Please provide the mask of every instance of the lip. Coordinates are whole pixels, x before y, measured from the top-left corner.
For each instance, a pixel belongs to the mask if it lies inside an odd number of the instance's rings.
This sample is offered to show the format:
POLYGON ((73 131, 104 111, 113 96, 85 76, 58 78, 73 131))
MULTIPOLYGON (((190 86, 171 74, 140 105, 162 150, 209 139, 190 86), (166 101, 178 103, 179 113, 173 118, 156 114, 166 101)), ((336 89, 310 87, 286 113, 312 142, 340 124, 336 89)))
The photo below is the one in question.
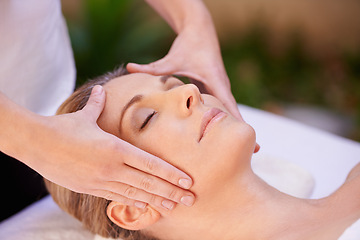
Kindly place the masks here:
POLYGON ((200 142, 202 139, 206 134, 213 126, 216 123, 223 118, 227 116, 227 114, 223 111, 217 108, 212 108, 205 112, 205 113, 203 116, 201 123, 200 130, 200 136, 198 141, 200 142))

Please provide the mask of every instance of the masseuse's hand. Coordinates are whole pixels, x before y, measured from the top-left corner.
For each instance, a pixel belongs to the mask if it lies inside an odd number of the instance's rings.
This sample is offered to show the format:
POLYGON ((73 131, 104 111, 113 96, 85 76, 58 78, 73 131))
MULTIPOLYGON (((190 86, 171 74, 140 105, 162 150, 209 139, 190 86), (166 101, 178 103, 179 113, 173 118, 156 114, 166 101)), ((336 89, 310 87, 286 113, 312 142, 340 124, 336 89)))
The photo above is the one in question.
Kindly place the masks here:
POLYGON ((208 93, 213 95, 219 99, 229 111, 233 115, 238 119, 242 118, 238 110, 236 102, 231 92, 229 79, 226 72, 222 59, 220 49, 215 30, 212 24, 208 24, 206 29, 198 29, 197 26, 190 26, 179 33, 172 45, 170 50, 166 56, 158 61, 143 65, 131 63, 127 65, 128 72, 142 72, 157 75, 179 75, 189 77, 193 83, 198 86, 202 93, 208 93))
POLYGON ((181 188, 188 189, 192 184, 191 178, 187 175, 164 161, 137 148, 100 129, 97 124, 97 120, 105 105, 105 92, 101 86, 95 86, 87 105, 81 110, 73 113, 48 117, 47 121, 51 122, 53 137, 45 139, 44 145, 51 149, 36 170, 51 181, 77 192, 89 194, 130 205, 145 207, 147 203, 170 209, 174 207, 176 203, 182 202, 186 205, 192 205, 194 194, 181 188))

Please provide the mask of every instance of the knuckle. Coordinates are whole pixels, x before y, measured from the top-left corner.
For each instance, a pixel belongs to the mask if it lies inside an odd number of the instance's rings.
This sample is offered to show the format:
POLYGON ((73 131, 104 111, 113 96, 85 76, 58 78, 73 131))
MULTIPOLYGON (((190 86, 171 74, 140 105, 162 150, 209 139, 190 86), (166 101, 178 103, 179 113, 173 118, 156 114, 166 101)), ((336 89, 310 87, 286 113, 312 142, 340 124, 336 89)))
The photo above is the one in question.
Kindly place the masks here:
POLYGON ((130 205, 134 205, 134 200, 121 196, 119 196, 114 200, 122 204, 132 206, 130 205))
POLYGON ((130 206, 134 206, 135 205, 135 201, 131 199, 127 198, 125 198, 122 200, 122 204, 130 206))
POLYGON ((151 172, 155 171, 158 167, 157 161, 151 158, 148 158, 145 163, 145 166, 148 171, 151 172))
POLYGON ((176 171, 172 170, 170 170, 169 172, 168 170, 167 176, 167 180, 174 183, 177 183, 177 176, 176 171))
POLYGON ((168 198, 172 200, 178 200, 178 197, 179 195, 177 190, 171 190, 169 193, 168 198))
POLYGON ((136 188, 130 186, 126 188, 124 192, 124 196, 126 196, 128 198, 133 198, 135 197, 137 192, 136 188))
POLYGON ((152 63, 149 63, 148 67, 149 65, 149 69, 150 67, 152 70, 156 69, 157 65, 155 62, 150 62, 152 63))
POLYGON ((87 104, 90 104, 98 106, 101 105, 102 102, 100 97, 98 96, 91 96, 91 97, 88 102, 87 104))
POLYGON ((148 199, 149 203, 156 205, 158 202, 158 197, 155 195, 151 194, 149 200, 148 199))
POLYGON ((107 199, 108 200, 112 200, 113 198, 113 193, 109 191, 106 191, 103 196, 103 198, 107 199))
POLYGON ((149 178, 150 177, 146 177, 142 179, 140 183, 141 188, 147 191, 152 190, 153 186, 153 179, 149 178))

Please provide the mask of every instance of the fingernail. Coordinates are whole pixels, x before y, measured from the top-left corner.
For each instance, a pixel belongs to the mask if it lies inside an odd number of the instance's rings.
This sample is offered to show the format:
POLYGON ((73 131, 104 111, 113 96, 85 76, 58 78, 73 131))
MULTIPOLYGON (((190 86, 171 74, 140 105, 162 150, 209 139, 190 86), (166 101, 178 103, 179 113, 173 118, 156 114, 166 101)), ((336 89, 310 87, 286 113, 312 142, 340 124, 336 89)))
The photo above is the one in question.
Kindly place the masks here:
POLYGON ((92 92, 93 90, 93 94, 101 94, 103 90, 102 86, 98 85, 96 85, 95 87, 94 85, 92 92))
POLYGON ((146 207, 147 204, 142 202, 135 202, 135 204, 134 205, 138 208, 142 208, 142 209, 146 207))
POLYGON ((186 179, 180 179, 179 181, 179 185, 186 189, 188 189, 192 186, 192 182, 190 180, 186 179))
POLYGON ((185 196, 183 197, 182 197, 180 201, 185 205, 190 207, 191 206, 194 204, 195 198, 192 196, 185 196))
POLYGON ((167 200, 163 200, 162 202, 162 206, 167 209, 170 210, 172 210, 174 206, 174 203, 171 201, 167 200))

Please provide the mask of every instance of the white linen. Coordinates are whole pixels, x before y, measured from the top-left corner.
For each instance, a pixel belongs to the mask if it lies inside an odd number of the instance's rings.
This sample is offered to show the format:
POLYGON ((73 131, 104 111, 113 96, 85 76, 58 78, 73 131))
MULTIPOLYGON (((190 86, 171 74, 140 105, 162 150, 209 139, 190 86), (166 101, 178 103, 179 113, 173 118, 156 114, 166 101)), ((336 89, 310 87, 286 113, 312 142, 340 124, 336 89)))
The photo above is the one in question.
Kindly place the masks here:
POLYGON ((95 236, 83 228, 81 223, 60 209, 49 195, 41 200, 33 204, 24 210, 8 219, 0 223, 0 240, 17 240, 21 239, 32 240, 86 240, 91 239, 95 236))
POLYGON ((16 103, 32 111, 42 115, 53 115, 60 104, 71 94, 74 89, 75 83, 75 66, 73 56, 66 25, 61 12, 61 0, 0 0, 0 91, 16 103))
MULTIPOLYGON (((289 183, 289 187, 285 185, 277 187, 283 191, 293 195, 300 194, 309 196, 313 186, 313 179, 315 179, 315 185, 314 192, 311 197, 316 198, 324 196, 332 192, 341 184, 352 167, 359 161, 360 151, 360 144, 304 125, 260 110, 240 105, 239 107, 246 120, 253 125, 257 133, 257 139, 261 146, 261 152, 254 159, 253 165, 257 173, 271 185, 275 185, 282 176, 288 179, 281 184, 289 183), (302 184, 293 180, 297 179, 291 173, 296 174, 302 178, 302 184), (284 160, 292 163, 282 167, 284 160), (292 189, 298 189, 295 193, 292 189), (331 173, 322 173, 328 171, 331 173), (277 175, 279 179, 275 180, 277 175)), ((34 240, 57 239, 79 240, 86 239, 104 239, 90 233, 81 227, 80 223, 59 209, 49 196, 14 216, 0 223, 0 239, 9 240, 21 239, 34 240)), ((343 234, 340 240, 360 240, 360 220, 343 234)))
POLYGON ((259 152, 253 156, 252 161, 252 168, 255 174, 256 174, 266 182, 270 185, 283 192, 298 198, 310 198, 315 186, 315 182, 313 177, 310 172, 303 168, 295 164, 285 160, 271 156, 262 152, 259 152))
POLYGON ((261 147, 260 151, 275 158, 287 160, 309 171, 315 180, 315 188, 311 198, 319 198, 327 196, 343 184, 349 172, 356 164, 360 162, 360 143, 331 134, 323 131, 280 116, 257 109, 246 106, 240 105, 239 108, 245 120, 255 129, 257 136, 257 141, 261 147))

